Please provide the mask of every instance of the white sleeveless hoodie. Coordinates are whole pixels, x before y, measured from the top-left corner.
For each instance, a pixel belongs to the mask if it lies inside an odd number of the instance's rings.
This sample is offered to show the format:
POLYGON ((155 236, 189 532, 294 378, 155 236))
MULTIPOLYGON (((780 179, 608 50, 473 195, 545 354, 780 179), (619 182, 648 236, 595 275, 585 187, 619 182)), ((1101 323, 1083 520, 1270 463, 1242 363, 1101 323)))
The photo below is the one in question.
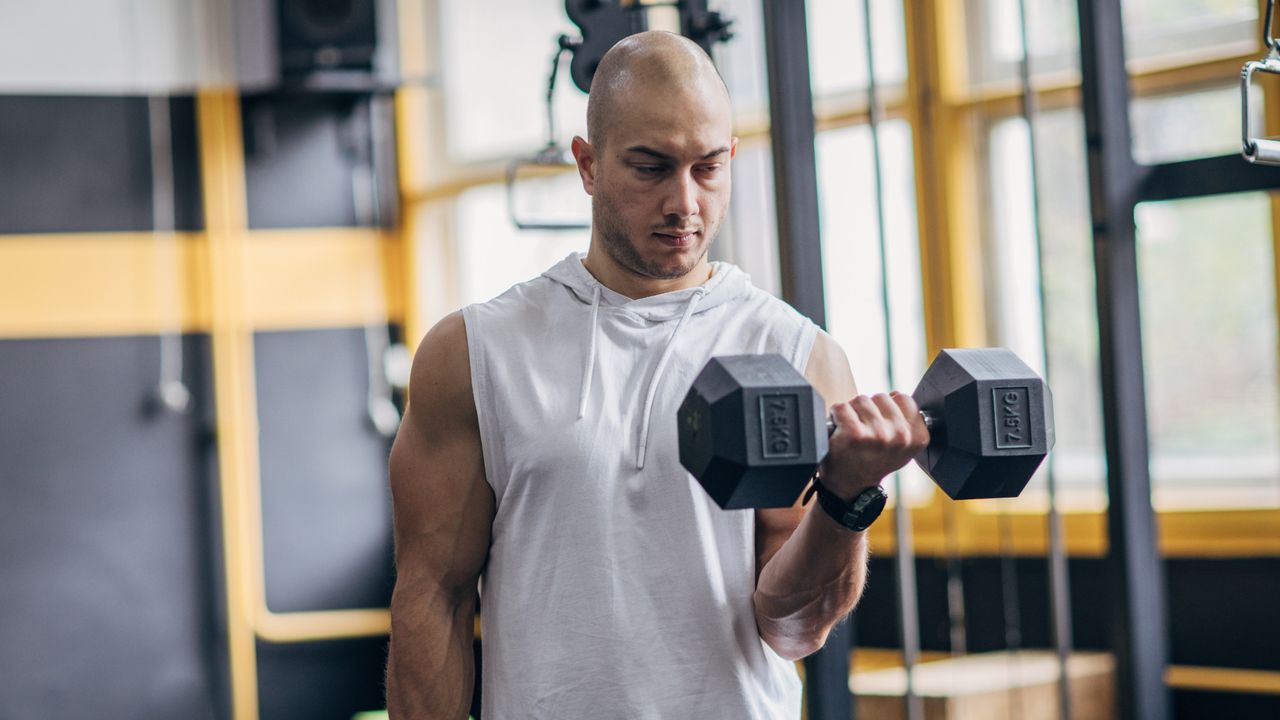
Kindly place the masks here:
POLYGON ((496 299, 463 308, 486 475, 497 501, 490 550, 481 585, 482 643, 482 711, 486 720, 565 720, 602 719, 794 720, 800 717, 801 686, 793 664, 778 657, 759 637, 751 601, 755 583, 754 515, 752 510, 721 511, 679 463, 675 413, 697 372, 712 355, 777 352, 803 371, 816 333, 815 326, 784 303, 751 285, 745 274, 730 264, 713 263, 713 276, 702 286, 633 301, 601 285, 573 254, 533 280, 514 286, 496 299))

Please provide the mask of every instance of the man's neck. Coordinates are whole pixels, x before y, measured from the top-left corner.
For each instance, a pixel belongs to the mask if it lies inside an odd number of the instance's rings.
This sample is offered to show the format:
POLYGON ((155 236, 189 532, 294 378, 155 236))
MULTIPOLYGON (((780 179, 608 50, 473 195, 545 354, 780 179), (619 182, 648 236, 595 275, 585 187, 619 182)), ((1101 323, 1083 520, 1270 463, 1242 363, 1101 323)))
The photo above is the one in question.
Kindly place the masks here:
POLYGON ((624 269, 593 244, 583 260, 584 267, 605 287, 633 300, 699 286, 706 283, 712 275, 712 266, 705 255, 688 273, 678 278, 661 279, 644 276, 624 269))

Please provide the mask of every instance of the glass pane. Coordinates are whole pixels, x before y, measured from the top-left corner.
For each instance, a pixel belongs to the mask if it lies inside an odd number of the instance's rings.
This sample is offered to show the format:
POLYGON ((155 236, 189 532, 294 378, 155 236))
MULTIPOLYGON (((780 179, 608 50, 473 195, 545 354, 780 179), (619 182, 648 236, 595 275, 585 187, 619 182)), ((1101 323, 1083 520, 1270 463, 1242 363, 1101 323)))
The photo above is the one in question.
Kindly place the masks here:
MULTIPOLYGON (((552 56, 560 33, 576 34, 576 28, 566 15, 560 0, 524 0, 518 3, 504 3, 499 13, 490 4, 471 2, 439 2, 440 50, 448 155, 453 162, 463 163, 528 154, 546 143, 545 97, 552 56)), ((562 143, 574 134, 585 134, 586 95, 578 90, 569 78, 567 64, 562 63, 556 98, 557 121, 562 143)))
POLYGON ((767 72, 763 27, 763 12, 760 0, 722 0, 713 7, 732 20, 733 40, 715 45, 714 54, 719 69, 728 87, 737 117, 765 117, 768 111, 767 72))
POLYGON ((1144 59, 1206 51, 1225 56, 1248 52, 1261 45, 1258 24, 1258 0, 1123 0, 1122 6, 1125 29, 1126 53, 1129 59, 1144 59))
MULTIPOLYGON (((1132 125, 1133 155, 1138 162, 1158 163, 1239 152, 1240 145, 1240 92, 1237 84, 1203 91, 1134 99, 1131 106, 1130 115, 1132 125)), ((1261 88, 1256 85, 1251 90, 1250 110, 1253 114, 1250 127, 1261 129, 1263 101, 1261 88)))
POLYGON ((453 233, 457 259, 459 303, 464 304, 484 301, 499 295, 512 285, 533 278, 571 252, 587 250, 590 230, 563 232, 537 231, 518 231, 507 218, 505 187, 498 185, 484 185, 463 192, 454 202, 453 233))
POLYGON ((1154 501, 1160 508, 1273 507, 1280 505, 1280 448, 1277 441, 1277 346, 1270 199, 1261 193, 1139 205, 1136 214, 1139 232, 1140 287, 1154 501))
MULTIPOLYGON (((1022 54, 1020 35, 1018 0, 966 0, 964 13, 969 79, 972 85, 1016 82, 1022 54)), ((1033 73, 1038 76, 1078 68, 1078 18, 1075 0, 1026 0, 1027 34, 1033 73)))
POLYGON ((591 218, 591 198, 583 191, 582 181, 575 169, 557 170, 550 175, 538 174, 547 171, 535 166, 520 169, 517 173, 509 205, 517 220, 524 224, 560 224, 589 225, 591 218))
POLYGON ((775 200, 770 142, 741 143, 732 162, 733 193, 729 212, 720 234, 710 250, 712 259, 732 262, 749 274, 756 286, 776 296, 781 296, 781 287, 776 226, 775 200))
MULTIPOLYGON (((889 391, 884 314, 878 242, 871 139, 868 126, 860 125, 818 133, 817 148, 824 274, 828 330, 847 352, 861 393, 889 391)), ((925 369, 926 357, 916 215, 911 127, 903 120, 881 125, 886 241, 888 248, 889 298, 894 357, 894 386, 911 392, 925 369)), ((931 497, 933 484, 912 463, 904 473, 908 495, 914 501, 926 501, 931 497)))
MULTIPOLYGON (((865 58, 866 34, 861 0, 806 0, 811 79, 815 98, 862 90, 867 84, 867 64, 865 58)), ((904 20, 901 3, 872 2, 871 12, 873 29, 873 50, 878 82, 887 85, 904 83, 907 75, 904 20)))
MULTIPOLYGON (((1174 62, 1191 55, 1202 58, 1208 56, 1227 57, 1251 52, 1260 46, 1257 0, 1124 0, 1122 5, 1127 57, 1130 61, 1161 59, 1174 62)), ((970 82, 975 85, 1016 81, 1021 52, 1019 25, 1018 0, 966 0, 964 13, 970 82)), ((1039 76, 1078 68, 1079 33, 1077 3, 1073 0, 1025 0, 1032 70, 1039 76)))
MULTIPOLYGON (((988 134, 989 231, 985 285, 992 344, 1009 347, 1034 368, 1044 373, 1047 341, 1048 382, 1054 395, 1057 443, 1051 459, 1062 507, 1076 509, 1105 507, 1105 466, 1102 434, 1093 256, 1081 114, 1075 109, 1042 113, 1037 120, 1037 173, 1040 188, 1041 240, 1037 251, 1027 127, 1020 117, 994 122, 988 134), (1039 251, 1047 272, 1043 279, 1044 313, 1041 317, 1039 251)), ((1018 502, 1039 506, 1046 504, 1045 465, 1018 502)))

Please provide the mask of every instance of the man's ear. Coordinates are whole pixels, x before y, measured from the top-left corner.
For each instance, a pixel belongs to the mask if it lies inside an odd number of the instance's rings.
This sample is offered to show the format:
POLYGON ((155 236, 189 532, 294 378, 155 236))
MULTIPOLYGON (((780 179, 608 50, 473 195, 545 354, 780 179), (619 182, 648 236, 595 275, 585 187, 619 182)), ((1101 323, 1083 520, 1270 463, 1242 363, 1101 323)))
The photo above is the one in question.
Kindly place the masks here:
POLYGON ((736 152, 738 148, 739 138, 735 136, 731 138, 730 155, 730 159, 732 159, 736 156, 736 152))
POLYGON ((589 195, 593 195, 596 167, 595 148, 580 136, 574 136, 571 145, 571 150, 576 162, 579 174, 581 178, 585 192, 589 195))

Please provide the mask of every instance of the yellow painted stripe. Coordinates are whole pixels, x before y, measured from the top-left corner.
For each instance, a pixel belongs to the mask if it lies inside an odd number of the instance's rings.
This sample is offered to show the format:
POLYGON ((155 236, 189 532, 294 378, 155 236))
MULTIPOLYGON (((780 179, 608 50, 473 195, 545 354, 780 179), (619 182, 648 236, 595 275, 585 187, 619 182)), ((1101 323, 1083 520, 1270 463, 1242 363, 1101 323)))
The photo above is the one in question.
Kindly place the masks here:
POLYGON ((245 244, 243 268, 247 319, 257 329, 278 329, 346 326, 383 323, 400 317, 403 312, 398 241, 395 236, 368 229, 302 229, 253 232, 245 244))
MULTIPOLYGON (((422 255, 423 243, 422 234, 427 228, 421 221, 424 211, 424 205, 409 205, 401 202, 399 255, 394 266, 400 278, 403 331, 409 348, 416 348, 418 339, 425 335, 427 329, 424 311, 424 293, 421 287, 418 258, 422 255)), ((423 88, 397 90, 394 101, 395 110, 398 183, 402 196, 411 188, 425 183, 425 134, 419 130, 427 126, 425 116, 428 105, 423 88)))
POLYGON ((208 233, 208 275, 211 294, 211 327, 224 560, 228 643, 233 717, 237 720, 254 720, 259 715, 254 620, 255 598, 261 597, 261 557, 252 551, 261 545, 256 493, 258 464, 256 400, 253 375, 253 351, 251 331, 244 319, 243 246, 247 227, 238 97, 233 89, 201 91, 197 96, 197 119, 208 233))
MULTIPOLYGON (((951 542, 962 556, 1011 554, 1022 556, 1043 556, 1048 552, 1047 517, 1042 511, 1024 509, 1013 503, 965 501, 953 504, 954 521, 949 539, 943 521, 943 503, 954 503, 947 499, 938 499, 940 492, 931 503, 911 510, 915 553, 920 556, 941 557, 948 555, 951 542), (999 527, 1001 507, 1006 507, 1012 531, 1008 546, 1002 545, 999 527)), ((1280 509, 1250 510, 1166 511, 1159 513, 1158 526, 1161 554, 1166 557, 1189 558, 1280 557, 1280 509)), ((1101 557, 1107 553, 1106 513, 1093 510, 1062 512, 1067 553, 1081 557, 1101 557)), ((881 521, 872 526, 869 532, 873 552, 892 553, 895 547, 891 523, 881 521)))
POLYGON ((1232 668, 1174 665, 1167 668, 1165 676, 1168 685, 1178 689, 1238 693, 1248 693, 1280 695, 1280 671, 1272 671, 1232 668))
POLYGON ((260 612, 255 619, 256 634, 260 639, 274 643, 294 643, 311 641, 386 636, 389 632, 390 624, 389 611, 385 609, 352 609, 348 610, 287 613, 260 612))
POLYGON ((208 251, 203 234, 153 235, 149 233, 99 233, 87 234, 12 235, 0 237, 0 336, 10 338, 150 334, 208 329, 210 317, 205 259, 208 251))
MULTIPOLYGON (((1236 693, 1280 694, 1280 671, 1185 665, 1171 665, 1166 668, 1165 681, 1170 687, 1178 689, 1236 693)), ((902 654, 897 648, 869 647, 861 646, 851 652, 851 668, 856 671, 901 668, 902 654)), ((948 659, 950 654, 935 652, 926 652, 922 657, 923 662, 948 659)))
MULTIPOLYGON (((166 238, 146 233, 84 233, 0 236, 0 338, 73 337, 156 334, 176 331, 208 332, 212 326, 208 236, 203 233, 180 233, 166 238)), ((399 320, 404 315, 404 254, 397 234, 354 228, 315 229, 242 232, 243 321, 255 329, 345 327, 399 320)))
POLYGON ((399 59, 399 71, 401 76, 411 82, 424 80, 428 72, 428 9, 426 0, 400 0, 396 4, 399 59))

